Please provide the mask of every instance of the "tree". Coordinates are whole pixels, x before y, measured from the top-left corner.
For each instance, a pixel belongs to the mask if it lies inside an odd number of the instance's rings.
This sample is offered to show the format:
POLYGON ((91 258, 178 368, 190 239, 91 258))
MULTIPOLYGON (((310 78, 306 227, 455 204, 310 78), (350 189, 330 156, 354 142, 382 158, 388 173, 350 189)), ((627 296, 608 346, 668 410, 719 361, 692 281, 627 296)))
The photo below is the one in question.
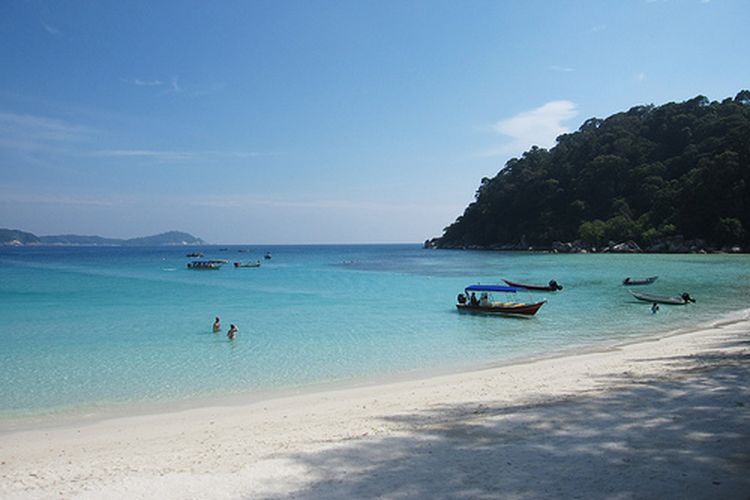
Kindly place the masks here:
POLYGON ((455 222, 446 228, 437 246, 492 245, 512 245, 524 238, 534 246, 551 245, 553 240, 571 241, 579 237, 593 245, 602 245, 604 238, 633 239, 641 245, 667 237, 699 238, 717 244, 750 244, 750 237, 745 229, 750 226, 750 91, 742 90, 732 99, 712 103, 702 95, 681 103, 637 106, 603 119, 590 117, 577 131, 559 136, 557 145, 549 150, 533 147, 518 158, 511 158, 493 178, 483 178, 473 201, 455 222))

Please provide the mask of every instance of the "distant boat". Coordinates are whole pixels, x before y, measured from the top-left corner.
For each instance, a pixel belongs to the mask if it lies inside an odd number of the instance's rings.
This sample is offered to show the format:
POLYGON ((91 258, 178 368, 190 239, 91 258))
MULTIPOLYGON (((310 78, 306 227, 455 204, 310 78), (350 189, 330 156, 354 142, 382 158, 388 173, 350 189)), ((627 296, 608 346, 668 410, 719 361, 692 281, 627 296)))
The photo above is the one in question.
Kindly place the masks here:
POLYGON ((697 302, 688 293, 684 293, 678 296, 666 296, 635 292, 631 291, 630 293, 637 299, 645 302, 672 305, 684 305, 691 302, 697 302))
POLYGON ((195 258, 199 258, 204 256, 204 254, 200 252, 194 252, 186 254, 186 257, 195 258))
POLYGON ((544 285, 534 284, 527 284, 523 283, 513 282, 509 280, 503 279, 506 284, 512 287, 525 289, 539 291, 555 291, 562 290, 563 287, 554 280, 550 280, 548 284, 544 285))
POLYGON ((264 259, 269 260, 272 258, 272 254, 269 252, 268 252, 264 255, 264 259))
POLYGON ((515 293, 519 290, 513 287, 498 285, 471 285, 466 287, 463 294, 459 294, 458 299, 457 307, 459 311, 466 312, 484 314, 517 315, 530 316, 535 315, 540 308, 547 302, 546 300, 539 302, 532 303, 510 302, 501 302, 492 300, 491 294, 496 293, 515 293), (478 301, 476 298, 476 293, 480 293, 481 297, 478 301), (470 293, 474 295, 473 300, 470 297, 470 293))
POLYGON ((187 269, 200 270, 219 270, 223 264, 222 262, 212 261, 193 261, 187 264, 187 269))
POLYGON ((234 262, 234 267, 237 268, 257 268, 261 266, 261 262, 260 261, 257 261, 253 262, 234 262))
POLYGON ((210 259, 212 260, 208 260, 207 262, 221 265, 229 263, 229 261, 225 259, 210 259))
POLYGON ((623 285, 628 286, 644 285, 648 285, 654 283, 658 279, 658 275, 640 279, 632 279, 628 277, 623 280, 623 285))

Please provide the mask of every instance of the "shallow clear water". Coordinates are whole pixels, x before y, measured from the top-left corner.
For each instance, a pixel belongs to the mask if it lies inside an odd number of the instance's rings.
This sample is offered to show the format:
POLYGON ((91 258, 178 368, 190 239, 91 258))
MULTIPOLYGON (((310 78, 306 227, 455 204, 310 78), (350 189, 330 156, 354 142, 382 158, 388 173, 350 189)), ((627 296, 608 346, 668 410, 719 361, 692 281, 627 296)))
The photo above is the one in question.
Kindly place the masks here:
POLYGON ((504 360, 693 326, 746 306, 750 295, 750 255, 566 255, 422 250, 418 245, 366 246, 303 246, 202 248, 208 258, 254 261, 270 250, 274 258, 257 269, 234 269, 230 264, 218 271, 186 270, 188 248, 0 248, 0 417, 21 416, 122 404, 168 402, 235 393, 249 393, 338 381, 364 380, 425 370, 475 367, 504 360), (455 297, 468 283, 499 283, 502 277, 542 284, 553 278, 566 287, 556 294, 535 293, 519 299, 549 299, 536 317, 528 319, 466 315, 455 311, 455 297), (699 302, 689 306, 662 306, 658 315, 651 314, 649 304, 636 302, 620 284, 624 276, 643 277, 659 274, 657 283, 639 290, 674 295, 688 290, 699 302), (224 335, 231 322, 239 326, 238 339, 230 343, 224 335), (223 333, 210 333, 215 315, 222 316, 223 333))

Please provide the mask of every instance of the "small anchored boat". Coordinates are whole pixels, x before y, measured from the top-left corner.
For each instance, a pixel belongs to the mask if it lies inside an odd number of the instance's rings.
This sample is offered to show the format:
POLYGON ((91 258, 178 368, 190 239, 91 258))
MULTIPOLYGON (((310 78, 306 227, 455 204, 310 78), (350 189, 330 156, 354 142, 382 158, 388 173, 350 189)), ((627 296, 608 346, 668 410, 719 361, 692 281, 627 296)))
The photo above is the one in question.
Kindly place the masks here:
POLYGON ((186 254, 186 257, 195 258, 199 258, 204 256, 204 254, 200 252, 193 252, 186 254))
POLYGON ((459 294, 456 306, 460 312, 465 312, 487 314, 516 315, 533 316, 548 301, 530 303, 503 301, 496 301, 492 300, 491 294, 496 293, 515 293, 519 290, 513 287, 500 285, 481 285, 477 284, 466 287, 463 294, 459 294), (480 293, 480 299, 476 299, 476 293, 480 293))
POLYGON ((512 287, 538 291, 556 291, 561 290, 564 288, 554 280, 550 280, 547 285, 534 284, 530 284, 515 282, 509 280, 503 279, 506 284, 512 287))
POLYGON ((261 262, 259 261, 255 261, 253 262, 234 262, 234 264, 233 264, 235 268, 257 268, 261 266, 261 262))
POLYGON ((264 255, 264 259, 268 260, 272 259, 272 254, 269 252, 268 252, 264 255))
POLYGON ((697 302, 688 293, 684 293, 678 296, 666 296, 635 292, 629 292, 637 299, 645 302, 672 305, 683 305, 697 302))
POLYGON ((200 270, 219 270, 223 264, 222 262, 214 261, 193 261, 187 264, 187 269, 200 270))
POLYGON ((623 285, 628 286, 649 285, 655 282, 658 278, 658 276, 652 276, 645 278, 637 279, 633 279, 628 277, 623 280, 623 285))

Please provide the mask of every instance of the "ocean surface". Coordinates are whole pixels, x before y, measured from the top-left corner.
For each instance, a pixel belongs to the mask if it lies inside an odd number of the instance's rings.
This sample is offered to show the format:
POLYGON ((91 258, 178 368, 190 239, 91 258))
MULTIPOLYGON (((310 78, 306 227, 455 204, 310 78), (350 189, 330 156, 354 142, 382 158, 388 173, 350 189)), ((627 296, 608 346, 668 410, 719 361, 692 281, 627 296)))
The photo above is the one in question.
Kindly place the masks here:
POLYGON ((356 383, 435 372, 471 369, 525 357, 621 341, 645 335, 692 328, 748 306, 750 294, 750 255, 565 255, 468 251, 426 250, 417 245, 368 245, 364 246, 233 246, 133 248, 123 247, 0 247, 0 419, 83 413, 135 405, 183 403, 206 398, 300 390, 319 384, 356 383), (455 297, 467 284, 500 284, 501 278, 540 283, 555 279, 565 287, 561 292, 518 294, 516 300, 548 299, 548 303, 532 318, 476 316, 456 312, 455 297), (625 277, 644 277, 658 274, 656 284, 631 289, 674 295, 688 290, 698 302, 687 306, 664 306, 653 315, 649 304, 636 302, 621 283, 625 277), (218 271, 188 270, 186 252, 202 250, 206 257, 231 261, 218 271), (262 260, 261 268, 234 269, 230 262, 262 260), (236 340, 230 343, 225 334, 231 322, 240 328, 236 340), (210 329, 215 316, 221 316, 222 332, 215 335, 210 329), (263 260, 265 252, 272 252, 272 260, 263 260))

